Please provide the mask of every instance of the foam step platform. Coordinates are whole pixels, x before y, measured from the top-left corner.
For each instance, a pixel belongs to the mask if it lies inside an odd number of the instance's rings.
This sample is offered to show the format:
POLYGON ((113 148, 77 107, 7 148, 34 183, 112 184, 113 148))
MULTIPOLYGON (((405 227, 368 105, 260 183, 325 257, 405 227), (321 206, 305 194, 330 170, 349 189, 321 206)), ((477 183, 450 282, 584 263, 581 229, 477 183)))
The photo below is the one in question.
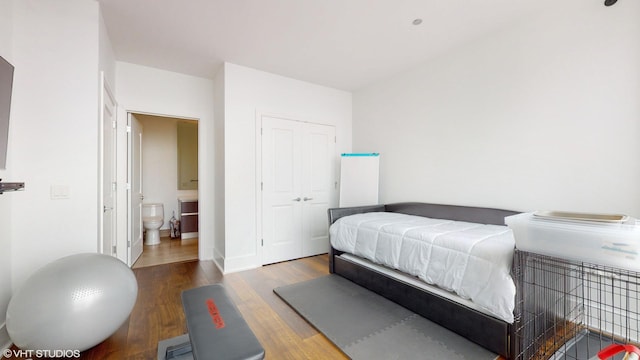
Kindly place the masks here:
POLYGON ((189 360, 226 359, 251 360, 264 359, 265 351, 228 295, 222 285, 214 284, 183 291, 181 297, 187 323, 188 334, 161 341, 158 345, 158 360, 189 360))

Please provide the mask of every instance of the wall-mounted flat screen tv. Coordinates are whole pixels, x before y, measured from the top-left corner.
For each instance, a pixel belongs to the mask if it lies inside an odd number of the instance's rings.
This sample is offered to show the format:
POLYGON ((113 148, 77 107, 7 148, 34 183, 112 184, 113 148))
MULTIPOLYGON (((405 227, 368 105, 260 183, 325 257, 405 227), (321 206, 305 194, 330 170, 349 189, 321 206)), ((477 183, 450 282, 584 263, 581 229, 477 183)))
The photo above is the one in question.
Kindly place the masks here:
POLYGON ((14 67, 0 55, 0 169, 6 169, 9 124, 13 79, 14 67))

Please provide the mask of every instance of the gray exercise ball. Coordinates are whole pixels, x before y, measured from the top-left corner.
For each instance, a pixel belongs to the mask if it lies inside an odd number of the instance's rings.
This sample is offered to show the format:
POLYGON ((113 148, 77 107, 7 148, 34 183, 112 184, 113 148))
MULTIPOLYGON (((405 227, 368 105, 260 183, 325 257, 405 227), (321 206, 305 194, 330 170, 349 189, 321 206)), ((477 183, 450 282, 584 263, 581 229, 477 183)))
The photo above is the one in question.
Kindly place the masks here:
POLYGON ((113 334, 124 322, 131 312, 136 300, 138 288, 136 278, 129 267, 116 258, 100 254, 76 254, 59 259, 37 270, 14 294, 9 303, 6 315, 6 327, 11 339, 16 346, 24 350, 86 350, 100 343, 113 334))

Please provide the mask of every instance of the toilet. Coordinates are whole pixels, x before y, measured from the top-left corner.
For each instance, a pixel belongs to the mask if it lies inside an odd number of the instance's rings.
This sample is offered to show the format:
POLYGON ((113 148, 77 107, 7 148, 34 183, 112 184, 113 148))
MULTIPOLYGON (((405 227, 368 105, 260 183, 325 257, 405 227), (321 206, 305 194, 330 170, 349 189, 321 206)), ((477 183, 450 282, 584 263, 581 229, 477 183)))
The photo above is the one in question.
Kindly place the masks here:
POLYGON ((146 235, 144 245, 154 245, 160 243, 160 239, 159 230, 162 226, 164 222, 164 218, 163 203, 147 203, 142 205, 142 220, 146 235))

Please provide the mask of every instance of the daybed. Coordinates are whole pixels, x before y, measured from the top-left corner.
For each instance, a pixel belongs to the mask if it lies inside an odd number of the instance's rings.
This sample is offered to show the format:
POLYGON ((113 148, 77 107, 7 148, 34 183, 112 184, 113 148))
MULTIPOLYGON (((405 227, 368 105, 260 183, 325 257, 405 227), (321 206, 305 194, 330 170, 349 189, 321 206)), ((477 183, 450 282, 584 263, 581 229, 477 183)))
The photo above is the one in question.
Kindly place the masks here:
MULTIPOLYGON (((461 296, 424 283, 414 274, 406 274, 366 259, 369 249, 351 251, 359 255, 349 254, 333 247, 345 249, 350 247, 349 240, 344 240, 344 233, 351 237, 359 231, 353 227, 353 223, 378 221, 378 224, 387 221, 388 216, 380 213, 408 214, 431 219, 442 219, 460 222, 464 225, 470 223, 496 225, 504 225, 504 217, 518 213, 512 211, 486 208, 420 203, 395 203, 395 204, 329 209, 328 213, 332 236, 329 257, 329 270, 371 290, 459 334, 508 359, 513 358, 514 340, 513 308, 511 311, 511 319, 497 316, 476 305, 465 296, 461 296), (353 229, 340 230, 343 234, 338 236, 333 225, 337 220, 350 215, 355 215, 340 222, 335 226, 342 226, 349 220, 353 229), (374 215, 375 220, 351 220, 364 218, 358 214, 374 215), (336 238, 343 236, 342 242, 336 242, 336 238)), ((383 235, 389 237, 388 233, 398 230, 403 238, 417 227, 411 221, 420 222, 421 218, 410 218, 408 227, 398 229, 396 225, 387 226, 383 235)), ((438 266, 451 261, 457 254, 449 254, 438 266)), ((513 253, 512 244, 508 261, 510 270, 513 253)), ((372 236, 377 240, 380 235, 365 234, 364 238, 372 236)), ((396 249, 394 257, 398 258, 400 250, 396 249)), ((381 255, 370 255, 373 260, 381 255)), ((363 233, 371 230, 360 230, 361 238, 363 233)), ((369 245, 374 248, 380 245, 369 245)), ((417 275, 423 279, 425 275, 417 275)))

